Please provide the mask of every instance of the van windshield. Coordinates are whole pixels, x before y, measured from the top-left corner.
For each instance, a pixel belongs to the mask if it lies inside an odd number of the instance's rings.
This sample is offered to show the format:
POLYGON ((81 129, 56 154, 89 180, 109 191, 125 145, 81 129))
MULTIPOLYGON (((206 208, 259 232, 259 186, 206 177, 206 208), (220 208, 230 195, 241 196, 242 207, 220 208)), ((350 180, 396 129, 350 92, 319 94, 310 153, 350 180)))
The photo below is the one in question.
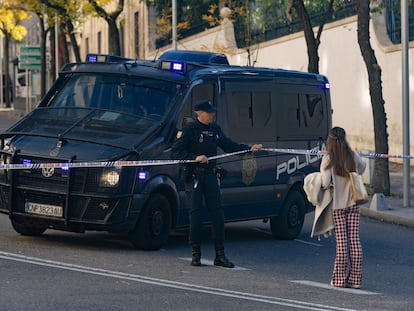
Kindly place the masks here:
POLYGON ((169 81, 148 78, 124 76, 120 75, 74 73, 74 74, 61 79, 59 83, 60 87, 56 91, 54 96, 49 97, 48 102, 44 103, 34 110, 24 119, 9 129, 8 133, 15 133, 35 136, 56 137, 121 147, 126 148, 132 148, 148 133, 165 119, 171 109, 174 100, 181 86, 169 81))
POLYGON ((63 87, 46 106, 57 108, 88 108, 112 111, 125 114, 129 114, 156 121, 162 120, 167 114, 170 109, 173 99, 180 88, 173 82, 142 77, 135 77, 101 73, 95 74, 75 73, 65 82, 63 87))

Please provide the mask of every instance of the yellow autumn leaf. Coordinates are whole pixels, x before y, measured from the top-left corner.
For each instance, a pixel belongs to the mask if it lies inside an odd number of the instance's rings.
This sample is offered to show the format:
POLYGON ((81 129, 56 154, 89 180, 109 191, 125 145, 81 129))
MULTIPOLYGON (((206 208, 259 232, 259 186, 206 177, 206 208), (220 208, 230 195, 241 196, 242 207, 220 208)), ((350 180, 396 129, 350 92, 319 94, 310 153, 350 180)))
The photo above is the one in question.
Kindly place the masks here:
POLYGON ((22 41, 27 34, 27 31, 25 27, 21 25, 16 25, 11 31, 10 33, 13 38, 17 41, 22 41))

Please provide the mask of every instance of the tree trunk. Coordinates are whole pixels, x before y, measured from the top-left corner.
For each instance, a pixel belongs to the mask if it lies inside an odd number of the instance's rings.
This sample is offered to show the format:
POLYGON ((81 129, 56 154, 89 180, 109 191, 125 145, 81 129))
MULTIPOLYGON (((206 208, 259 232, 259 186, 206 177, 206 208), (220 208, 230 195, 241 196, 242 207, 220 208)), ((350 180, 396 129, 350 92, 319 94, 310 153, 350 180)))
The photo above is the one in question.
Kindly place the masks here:
MULTIPOLYGON (((387 120, 384 105, 384 101, 382 91, 381 68, 378 63, 373 49, 370 43, 370 32, 369 28, 370 20, 370 0, 359 0, 358 11, 358 41, 363 59, 367 68, 369 83, 369 87, 374 124, 375 148, 375 153, 388 154, 388 145, 387 120)), ((387 158, 375 158, 373 189, 375 193, 382 193, 386 195, 390 194, 389 164, 387 158)))
POLYGON ((60 24, 59 30, 60 28, 59 35, 59 57, 60 55, 59 62, 60 66, 61 66, 69 62, 69 49, 66 38, 66 25, 64 24, 60 24))
POLYGON ((57 30, 54 26, 53 28, 52 26, 51 31, 49 38, 50 52, 51 57, 50 60, 50 76, 53 83, 56 79, 57 74, 56 69, 57 61, 58 61, 56 57, 56 48, 57 48, 55 39, 56 37, 56 32, 57 30))
POLYGON ((109 54, 114 55, 121 56, 121 52, 120 39, 119 31, 115 20, 111 19, 107 19, 108 29, 108 36, 109 50, 109 54))
POLYGON ((121 56, 121 51, 119 31, 116 21, 119 16, 123 11, 124 7, 124 0, 118 0, 118 4, 115 10, 111 13, 106 12, 103 7, 99 6, 96 0, 88 0, 89 2, 94 8, 97 14, 107 22, 108 26, 108 40, 109 54, 121 56))
POLYGON ((306 9, 304 5, 303 0, 293 0, 293 6, 297 13, 301 22, 307 46, 308 60, 308 72, 319 73, 319 63, 318 48, 319 44, 316 40, 313 31, 310 19, 306 9))
POLYGON ((74 27, 71 21, 70 20, 66 22, 66 24, 70 39, 73 50, 75 57, 76 62, 81 62, 80 52, 79 47, 77 43, 74 31, 74 27))
POLYGON ((45 97, 46 91, 46 79, 47 75, 46 68, 47 64, 46 47, 47 33, 45 29, 45 24, 43 19, 39 16, 40 23, 41 43, 41 69, 40 73, 41 83, 41 98, 45 97))
POLYGON ((11 40, 10 34, 6 33, 5 35, 4 46, 4 61, 5 77, 5 81, 3 81, 3 82, 5 86, 4 92, 6 107, 9 108, 11 107, 10 88, 10 86, 11 88, 9 76, 10 78, 9 61, 9 46, 10 38, 11 40))

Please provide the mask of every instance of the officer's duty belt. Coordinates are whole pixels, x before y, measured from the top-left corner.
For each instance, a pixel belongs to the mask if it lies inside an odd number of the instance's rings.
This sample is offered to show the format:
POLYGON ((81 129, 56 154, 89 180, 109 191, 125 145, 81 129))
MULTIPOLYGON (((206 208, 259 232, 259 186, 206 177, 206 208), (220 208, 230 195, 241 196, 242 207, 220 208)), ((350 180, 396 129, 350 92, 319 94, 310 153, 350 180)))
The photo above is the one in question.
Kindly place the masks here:
POLYGON ((215 168, 195 168, 194 171, 195 174, 215 174, 217 173, 217 169, 215 168))

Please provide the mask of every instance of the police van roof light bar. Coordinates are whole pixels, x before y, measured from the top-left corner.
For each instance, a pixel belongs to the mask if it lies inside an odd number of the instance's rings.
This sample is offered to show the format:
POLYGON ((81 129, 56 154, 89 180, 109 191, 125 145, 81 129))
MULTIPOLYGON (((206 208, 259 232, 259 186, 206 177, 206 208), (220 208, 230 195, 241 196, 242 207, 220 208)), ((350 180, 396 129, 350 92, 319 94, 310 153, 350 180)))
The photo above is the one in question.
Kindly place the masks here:
POLYGON ((118 63, 127 61, 131 61, 132 59, 122 57, 118 56, 103 54, 98 54, 88 53, 86 57, 86 62, 93 63, 118 63))
POLYGON ((161 69, 170 71, 182 74, 185 73, 186 69, 186 65, 184 62, 176 61, 161 61, 160 63, 161 69))

